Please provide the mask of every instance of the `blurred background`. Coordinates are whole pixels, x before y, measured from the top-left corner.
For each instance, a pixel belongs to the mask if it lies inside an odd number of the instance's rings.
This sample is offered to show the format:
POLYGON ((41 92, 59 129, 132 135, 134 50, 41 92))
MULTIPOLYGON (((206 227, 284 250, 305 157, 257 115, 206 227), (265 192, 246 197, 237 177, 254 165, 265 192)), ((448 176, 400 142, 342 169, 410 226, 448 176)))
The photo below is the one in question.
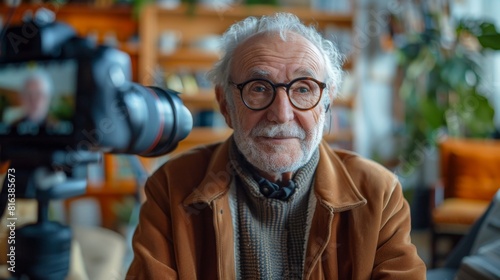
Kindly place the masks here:
MULTIPOLYGON (((472 0, 336 0, 245 0, 79 0, 23 1, 13 14, 5 3, 0 5, 0 29, 5 28, 9 17, 12 25, 41 6, 55 12, 56 20, 70 23, 82 37, 121 49, 131 56, 134 81, 146 85, 154 85, 176 90, 194 117, 194 129, 172 154, 155 158, 105 154, 103 161, 89 166, 87 175, 88 185, 86 195, 52 202, 50 217, 75 227, 75 240, 72 253, 72 279, 122 279, 131 258, 130 237, 135 227, 145 178, 170 158, 195 146, 224 140, 231 134, 218 110, 212 85, 204 76, 219 56, 218 40, 229 25, 250 15, 257 16, 282 11, 294 12, 306 23, 315 25, 325 36, 336 44, 345 57, 345 75, 338 99, 333 102, 330 119, 324 137, 332 147, 352 150, 384 165, 399 177, 412 210, 413 242, 429 268, 445 266, 452 250, 484 213, 500 186, 500 22, 500 1, 472 0)), ((19 214, 23 223, 36 220, 36 202, 23 201, 19 214)), ((0 98, 0 114, 6 106, 6 100, 0 98)), ((7 238, 7 229, 3 229, 2 237, 7 238)))

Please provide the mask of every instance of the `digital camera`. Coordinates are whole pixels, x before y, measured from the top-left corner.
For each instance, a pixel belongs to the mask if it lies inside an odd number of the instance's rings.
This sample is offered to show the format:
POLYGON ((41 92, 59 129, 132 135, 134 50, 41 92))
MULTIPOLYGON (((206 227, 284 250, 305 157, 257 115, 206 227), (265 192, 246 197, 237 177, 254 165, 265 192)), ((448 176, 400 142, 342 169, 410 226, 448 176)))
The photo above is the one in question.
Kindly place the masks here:
POLYGON ((130 81, 131 73, 130 57, 124 52, 108 46, 98 45, 87 39, 79 37, 71 26, 58 22, 43 22, 33 19, 4 30, 0 47, 0 158, 12 158, 26 150, 50 151, 55 150, 70 151, 81 150, 136 154, 144 156, 157 156, 165 154, 173 150, 179 141, 186 137, 192 128, 192 116, 175 91, 153 87, 146 87, 130 81))

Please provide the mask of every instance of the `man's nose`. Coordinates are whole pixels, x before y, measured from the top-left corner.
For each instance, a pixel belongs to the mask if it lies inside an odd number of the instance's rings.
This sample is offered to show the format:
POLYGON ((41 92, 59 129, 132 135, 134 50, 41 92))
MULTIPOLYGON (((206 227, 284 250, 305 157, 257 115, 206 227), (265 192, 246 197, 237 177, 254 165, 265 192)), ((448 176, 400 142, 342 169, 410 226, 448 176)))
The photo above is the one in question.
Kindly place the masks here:
POLYGON ((293 107, 289 100, 288 96, 285 89, 282 87, 276 88, 276 95, 275 99, 271 105, 268 109, 267 116, 268 120, 273 122, 280 123, 285 123, 293 120, 294 116, 293 107))

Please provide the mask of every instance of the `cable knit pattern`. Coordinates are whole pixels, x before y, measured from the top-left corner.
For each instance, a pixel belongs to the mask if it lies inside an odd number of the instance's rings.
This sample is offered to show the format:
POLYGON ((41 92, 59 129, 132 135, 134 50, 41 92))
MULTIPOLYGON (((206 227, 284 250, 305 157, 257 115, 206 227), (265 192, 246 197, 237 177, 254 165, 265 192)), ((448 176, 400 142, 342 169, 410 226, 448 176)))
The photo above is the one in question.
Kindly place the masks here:
POLYGON ((314 173, 319 160, 319 152, 315 151, 308 163, 296 172, 292 179, 296 187, 294 193, 287 199, 283 200, 265 197, 260 191, 259 186, 254 176, 253 168, 238 151, 234 142, 230 149, 230 158, 236 175, 235 179, 236 189, 237 224, 235 228, 239 252, 236 253, 238 274, 242 279, 301 279, 304 265, 304 253, 309 195, 314 173))

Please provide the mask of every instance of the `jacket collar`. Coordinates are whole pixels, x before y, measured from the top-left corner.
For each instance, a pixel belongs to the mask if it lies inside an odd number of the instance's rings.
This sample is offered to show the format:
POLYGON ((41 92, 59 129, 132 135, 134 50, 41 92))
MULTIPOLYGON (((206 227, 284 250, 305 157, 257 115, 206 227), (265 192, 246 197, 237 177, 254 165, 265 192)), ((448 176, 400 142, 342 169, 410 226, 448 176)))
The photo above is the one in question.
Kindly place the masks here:
POLYGON ((200 203, 205 203, 210 205, 211 202, 229 191, 230 185, 234 172, 231 166, 231 163, 229 157, 229 150, 231 138, 216 147, 213 152, 208 166, 205 172, 205 177, 198 186, 184 201, 184 205, 190 205, 200 203))
POLYGON ((352 209, 366 204, 366 200, 361 194, 354 182, 350 174, 347 170, 345 165, 339 156, 331 150, 327 142, 323 141, 320 145, 320 157, 314 180, 314 190, 319 203, 323 204, 334 212, 340 212, 352 209))
MULTIPOLYGON (((329 148, 327 143, 324 140, 320 145, 320 156, 318 165, 314 179, 314 191, 319 203, 323 204, 333 212, 339 212, 351 209, 366 204, 366 199, 361 195, 341 159, 329 148)), ((197 188, 184 200, 184 205, 190 205, 198 203, 204 203, 209 204, 229 191, 231 181, 234 175, 229 158, 229 154, 230 138, 215 149, 208 167, 204 178, 197 188)))

